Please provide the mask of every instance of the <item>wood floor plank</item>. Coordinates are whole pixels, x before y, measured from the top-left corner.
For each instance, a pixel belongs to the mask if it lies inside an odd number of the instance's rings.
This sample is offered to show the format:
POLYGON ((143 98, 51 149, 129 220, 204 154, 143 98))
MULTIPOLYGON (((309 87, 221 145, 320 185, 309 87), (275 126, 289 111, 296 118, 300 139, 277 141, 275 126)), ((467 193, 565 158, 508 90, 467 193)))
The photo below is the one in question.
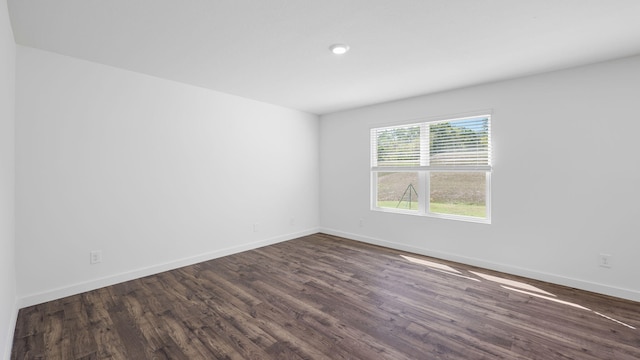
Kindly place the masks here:
POLYGON ((126 350, 121 340, 113 330, 114 326, 109 313, 103 301, 108 290, 104 288, 98 290, 82 294, 83 300, 86 305, 87 316, 90 324, 89 330, 92 332, 97 348, 97 358, 102 359, 121 359, 126 358, 126 350))
POLYGON ((118 284, 108 288, 108 292, 104 293, 107 309, 113 322, 114 330, 126 350, 126 355, 128 358, 145 359, 152 358, 164 353, 163 349, 171 346, 170 345, 162 346, 161 351, 157 351, 145 337, 143 331, 145 330, 144 323, 138 321, 134 314, 131 314, 129 307, 126 301, 126 296, 135 296, 129 289, 135 281, 128 284, 118 284))
POLYGON ((19 310, 11 359, 464 359, 640 359, 640 303, 587 292, 479 268, 357 242, 324 234, 316 234, 123 283, 19 310))
MULTIPOLYGON (((207 291, 203 293, 198 291, 200 301, 213 309, 208 316, 220 330, 224 336, 229 336, 229 342, 238 353, 244 354, 244 358, 259 358, 263 355, 261 349, 273 345, 277 340, 271 336, 261 328, 256 320, 257 316, 257 311, 252 302, 247 304, 240 298, 228 293, 226 288, 216 286, 216 284, 208 283, 207 291), (223 304, 226 306, 219 306, 223 304)), ((191 318, 196 321, 201 317, 195 313, 191 318)), ((194 282, 191 286, 197 286, 198 284, 194 282)))
POLYGON ((49 303, 46 312, 46 318, 44 324, 45 330, 44 335, 45 357, 48 357, 60 359, 69 359, 73 358, 69 344, 70 342, 68 338, 65 338, 64 323, 64 312, 60 303, 49 303))

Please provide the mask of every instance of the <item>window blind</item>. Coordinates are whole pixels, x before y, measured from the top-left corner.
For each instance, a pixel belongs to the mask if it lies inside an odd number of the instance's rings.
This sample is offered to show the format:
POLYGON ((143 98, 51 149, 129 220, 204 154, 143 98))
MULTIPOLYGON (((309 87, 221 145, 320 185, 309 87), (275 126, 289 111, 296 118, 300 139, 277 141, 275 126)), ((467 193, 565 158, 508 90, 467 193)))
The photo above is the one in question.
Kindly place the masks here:
POLYGON ((448 169, 452 170, 461 169, 489 169, 491 165, 490 130, 490 115, 435 122, 422 123, 380 128, 375 128, 371 130, 372 157, 371 162, 373 168, 405 170, 416 169, 448 169))
POLYGON ((372 143, 375 143, 375 147, 373 162, 376 166, 420 166, 420 148, 421 144, 420 135, 421 134, 419 125, 404 126, 387 128, 372 129, 372 135, 373 139, 372 143))

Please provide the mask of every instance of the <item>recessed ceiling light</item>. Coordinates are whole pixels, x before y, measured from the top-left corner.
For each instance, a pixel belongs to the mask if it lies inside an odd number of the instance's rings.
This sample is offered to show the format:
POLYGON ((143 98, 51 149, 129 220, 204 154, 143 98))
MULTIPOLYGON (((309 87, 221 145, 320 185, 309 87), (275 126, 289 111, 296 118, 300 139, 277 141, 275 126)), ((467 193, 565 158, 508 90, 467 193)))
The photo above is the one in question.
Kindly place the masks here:
POLYGON ((329 47, 333 54, 340 55, 344 54, 349 50, 349 46, 345 44, 334 44, 329 47))

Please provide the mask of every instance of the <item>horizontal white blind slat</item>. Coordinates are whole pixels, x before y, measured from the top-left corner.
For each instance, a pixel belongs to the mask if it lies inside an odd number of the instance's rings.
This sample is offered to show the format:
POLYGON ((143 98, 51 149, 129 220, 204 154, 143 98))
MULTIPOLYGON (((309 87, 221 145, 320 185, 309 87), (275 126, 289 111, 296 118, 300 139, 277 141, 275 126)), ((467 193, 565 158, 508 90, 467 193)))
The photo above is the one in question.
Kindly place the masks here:
POLYGON ((491 166, 484 166, 466 165, 461 166, 407 166, 403 167, 385 166, 379 166, 371 167, 371 172, 406 172, 429 171, 440 171, 453 172, 490 171, 492 170, 491 166))

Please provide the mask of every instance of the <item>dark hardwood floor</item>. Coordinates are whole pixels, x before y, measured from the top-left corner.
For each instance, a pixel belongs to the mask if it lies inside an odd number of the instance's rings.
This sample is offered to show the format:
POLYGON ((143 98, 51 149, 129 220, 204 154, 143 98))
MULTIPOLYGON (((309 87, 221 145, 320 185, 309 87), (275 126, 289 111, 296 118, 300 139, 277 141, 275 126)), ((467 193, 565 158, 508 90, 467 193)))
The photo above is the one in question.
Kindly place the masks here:
POLYGON ((640 359, 640 303, 618 299, 459 264, 374 246, 322 234, 306 237, 218 259, 22 309, 19 313, 12 353, 12 359, 544 359, 640 359))

